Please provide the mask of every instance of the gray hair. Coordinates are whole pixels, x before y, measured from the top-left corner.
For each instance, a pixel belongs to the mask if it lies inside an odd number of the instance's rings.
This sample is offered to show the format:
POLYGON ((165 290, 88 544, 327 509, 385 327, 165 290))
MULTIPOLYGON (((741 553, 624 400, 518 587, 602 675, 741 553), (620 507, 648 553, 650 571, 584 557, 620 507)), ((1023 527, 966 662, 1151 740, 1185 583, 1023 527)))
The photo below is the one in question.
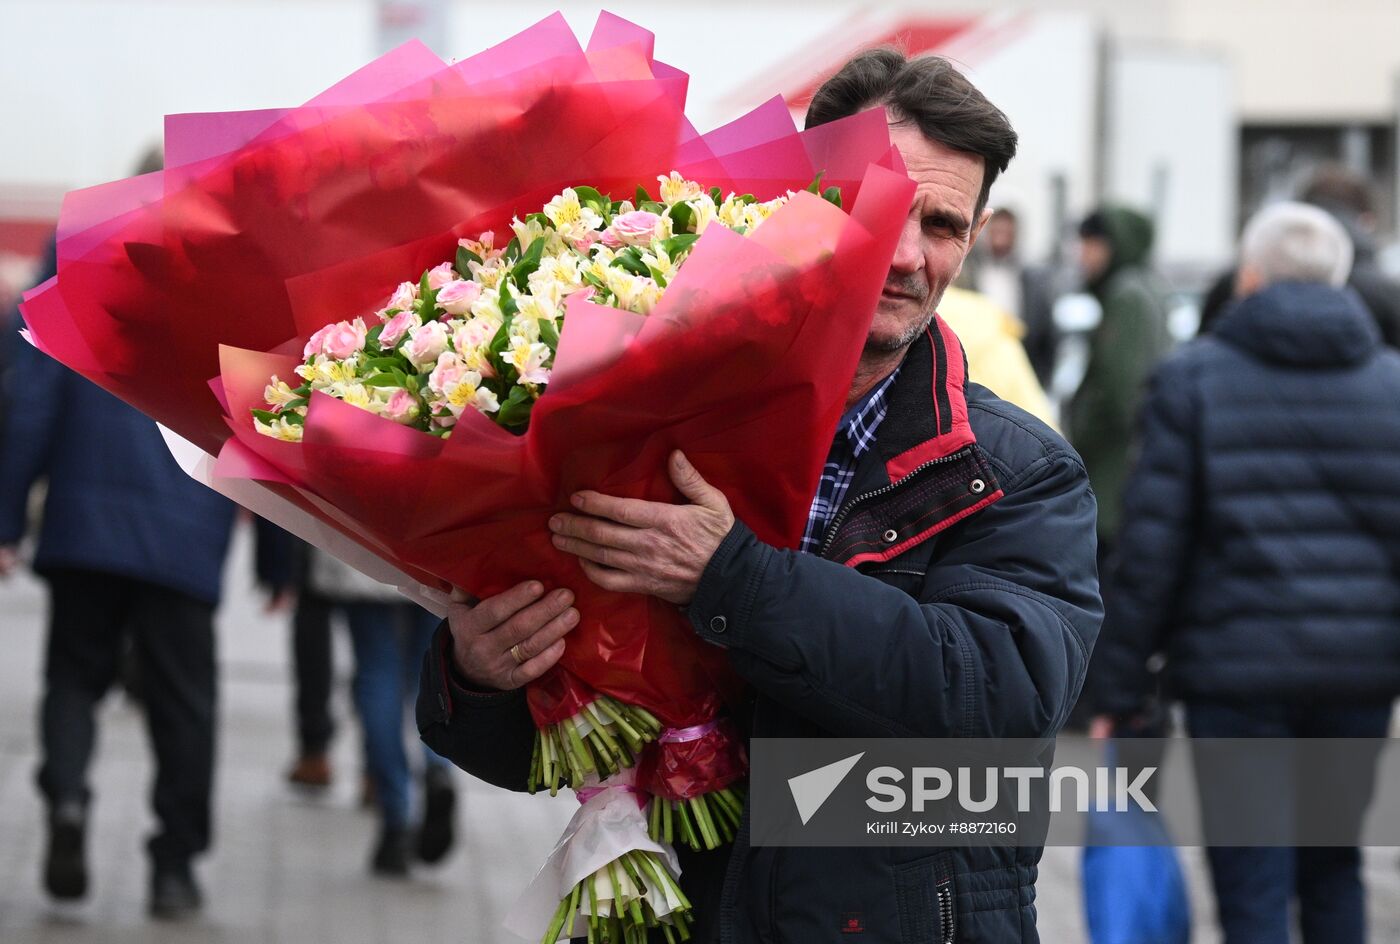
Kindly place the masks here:
POLYGON ((1319 208, 1296 202, 1278 202, 1258 212, 1245 227, 1241 244, 1241 264, 1256 271, 1265 286, 1284 281, 1324 283, 1337 288, 1345 284, 1351 269, 1354 251, 1351 239, 1340 223, 1332 216, 1319 208))

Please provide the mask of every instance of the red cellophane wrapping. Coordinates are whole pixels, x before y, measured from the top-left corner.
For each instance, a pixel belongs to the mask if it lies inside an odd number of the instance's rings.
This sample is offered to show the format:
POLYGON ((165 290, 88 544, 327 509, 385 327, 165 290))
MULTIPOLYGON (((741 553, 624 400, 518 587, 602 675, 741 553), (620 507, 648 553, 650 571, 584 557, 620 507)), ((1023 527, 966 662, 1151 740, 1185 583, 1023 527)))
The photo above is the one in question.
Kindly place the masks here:
POLYGON ((747 754, 730 718, 722 718, 711 724, 703 726, 705 730, 694 738, 674 739, 663 736, 658 742, 648 745, 638 762, 636 781, 639 787, 651 794, 672 801, 682 801, 722 789, 742 779, 747 774, 747 754))
MULTIPOLYGON (((24 317, 36 345, 218 458, 218 475, 252 479, 424 584, 490 596, 528 578, 574 590, 582 617, 558 669, 531 686, 530 707, 541 726, 572 714, 597 691, 646 708, 671 728, 710 722, 737 686, 722 651, 699 642, 676 607, 653 598, 604 592, 586 580, 575 559, 553 549, 546 521, 578 488, 659 501, 680 501, 665 471, 668 452, 679 447, 764 542, 795 546, 912 193, 878 110, 801 134, 776 100, 710 135, 698 135, 684 118, 685 75, 652 59, 650 34, 604 13, 586 50, 557 15, 481 55, 448 66, 414 43, 387 55, 298 109, 167 118, 166 171, 69 194, 59 223, 59 275, 26 298, 24 317), (818 173, 843 192, 845 211, 801 193, 748 238, 711 226, 653 314, 644 317, 571 297, 550 384, 522 437, 469 410, 445 441, 318 394, 314 395, 300 445, 258 435, 250 415, 271 375, 290 376, 306 338, 321 325, 374 311, 397 283, 453 256, 457 238, 493 230, 503 244, 511 216, 533 212, 568 185, 587 184, 622 198, 673 169, 702 184, 765 199, 805 187, 818 173)), ((703 753, 723 736, 673 746, 703 753)))

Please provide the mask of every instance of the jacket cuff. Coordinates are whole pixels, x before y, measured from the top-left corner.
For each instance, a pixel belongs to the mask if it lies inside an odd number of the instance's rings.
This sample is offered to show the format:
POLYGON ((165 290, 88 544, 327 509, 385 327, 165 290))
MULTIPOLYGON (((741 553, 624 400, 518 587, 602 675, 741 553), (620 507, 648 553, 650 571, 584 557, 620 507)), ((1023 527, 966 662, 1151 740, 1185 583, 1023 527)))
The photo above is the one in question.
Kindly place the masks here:
POLYGON ((737 520, 707 564, 687 613, 695 632, 706 642, 726 648, 741 649, 745 647, 750 630, 749 623, 757 593, 774 549, 762 543, 746 525, 737 520))
POLYGON ((449 723, 456 709, 471 709, 504 707, 524 699, 524 689, 506 691, 477 689, 457 671, 452 652, 453 640, 445 620, 436 631, 428 655, 429 663, 426 681, 433 688, 426 701, 436 720, 442 723, 449 723))

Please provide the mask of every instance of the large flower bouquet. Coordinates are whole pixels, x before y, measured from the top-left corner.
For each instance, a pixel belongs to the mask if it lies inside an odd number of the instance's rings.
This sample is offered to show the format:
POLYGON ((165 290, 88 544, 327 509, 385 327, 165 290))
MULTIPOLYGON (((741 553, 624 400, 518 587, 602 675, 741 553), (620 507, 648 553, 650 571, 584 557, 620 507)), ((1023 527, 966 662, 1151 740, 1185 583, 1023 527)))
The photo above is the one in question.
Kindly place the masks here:
POLYGON ((298 109, 168 117, 165 171, 68 195, 59 224, 59 277, 26 296, 23 314, 33 343, 165 425, 205 458, 200 472, 213 486, 372 573, 438 599, 454 586, 485 597, 530 578, 573 589, 581 618, 557 667, 529 687, 528 702, 540 732, 528 787, 576 788, 580 811, 508 923, 528 936, 640 940, 652 924, 683 937, 688 913, 672 842, 712 848, 736 828, 745 758, 724 709, 739 687, 723 653, 698 641, 675 606, 647 597, 609 593, 588 583, 575 559, 554 550, 546 522, 580 488, 657 501, 676 501, 664 458, 679 447, 765 542, 795 547, 912 192, 878 111, 799 134, 779 100, 704 136, 684 119, 685 75, 652 59, 650 34, 605 13, 584 50, 558 15, 481 54, 449 66, 415 43, 388 54, 298 109))

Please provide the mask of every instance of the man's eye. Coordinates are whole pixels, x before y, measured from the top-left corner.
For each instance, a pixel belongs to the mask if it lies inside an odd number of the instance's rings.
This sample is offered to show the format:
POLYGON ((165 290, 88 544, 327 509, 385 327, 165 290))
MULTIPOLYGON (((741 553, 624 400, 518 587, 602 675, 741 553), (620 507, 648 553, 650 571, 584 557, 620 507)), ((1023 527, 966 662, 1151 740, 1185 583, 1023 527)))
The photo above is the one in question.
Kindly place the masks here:
POLYGON ((933 216, 929 217, 925 217, 922 222, 922 226, 925 232, 941 235, 953 235, 957 233, 957 228, 950 220, 945 217, 939 216, 933 216))

